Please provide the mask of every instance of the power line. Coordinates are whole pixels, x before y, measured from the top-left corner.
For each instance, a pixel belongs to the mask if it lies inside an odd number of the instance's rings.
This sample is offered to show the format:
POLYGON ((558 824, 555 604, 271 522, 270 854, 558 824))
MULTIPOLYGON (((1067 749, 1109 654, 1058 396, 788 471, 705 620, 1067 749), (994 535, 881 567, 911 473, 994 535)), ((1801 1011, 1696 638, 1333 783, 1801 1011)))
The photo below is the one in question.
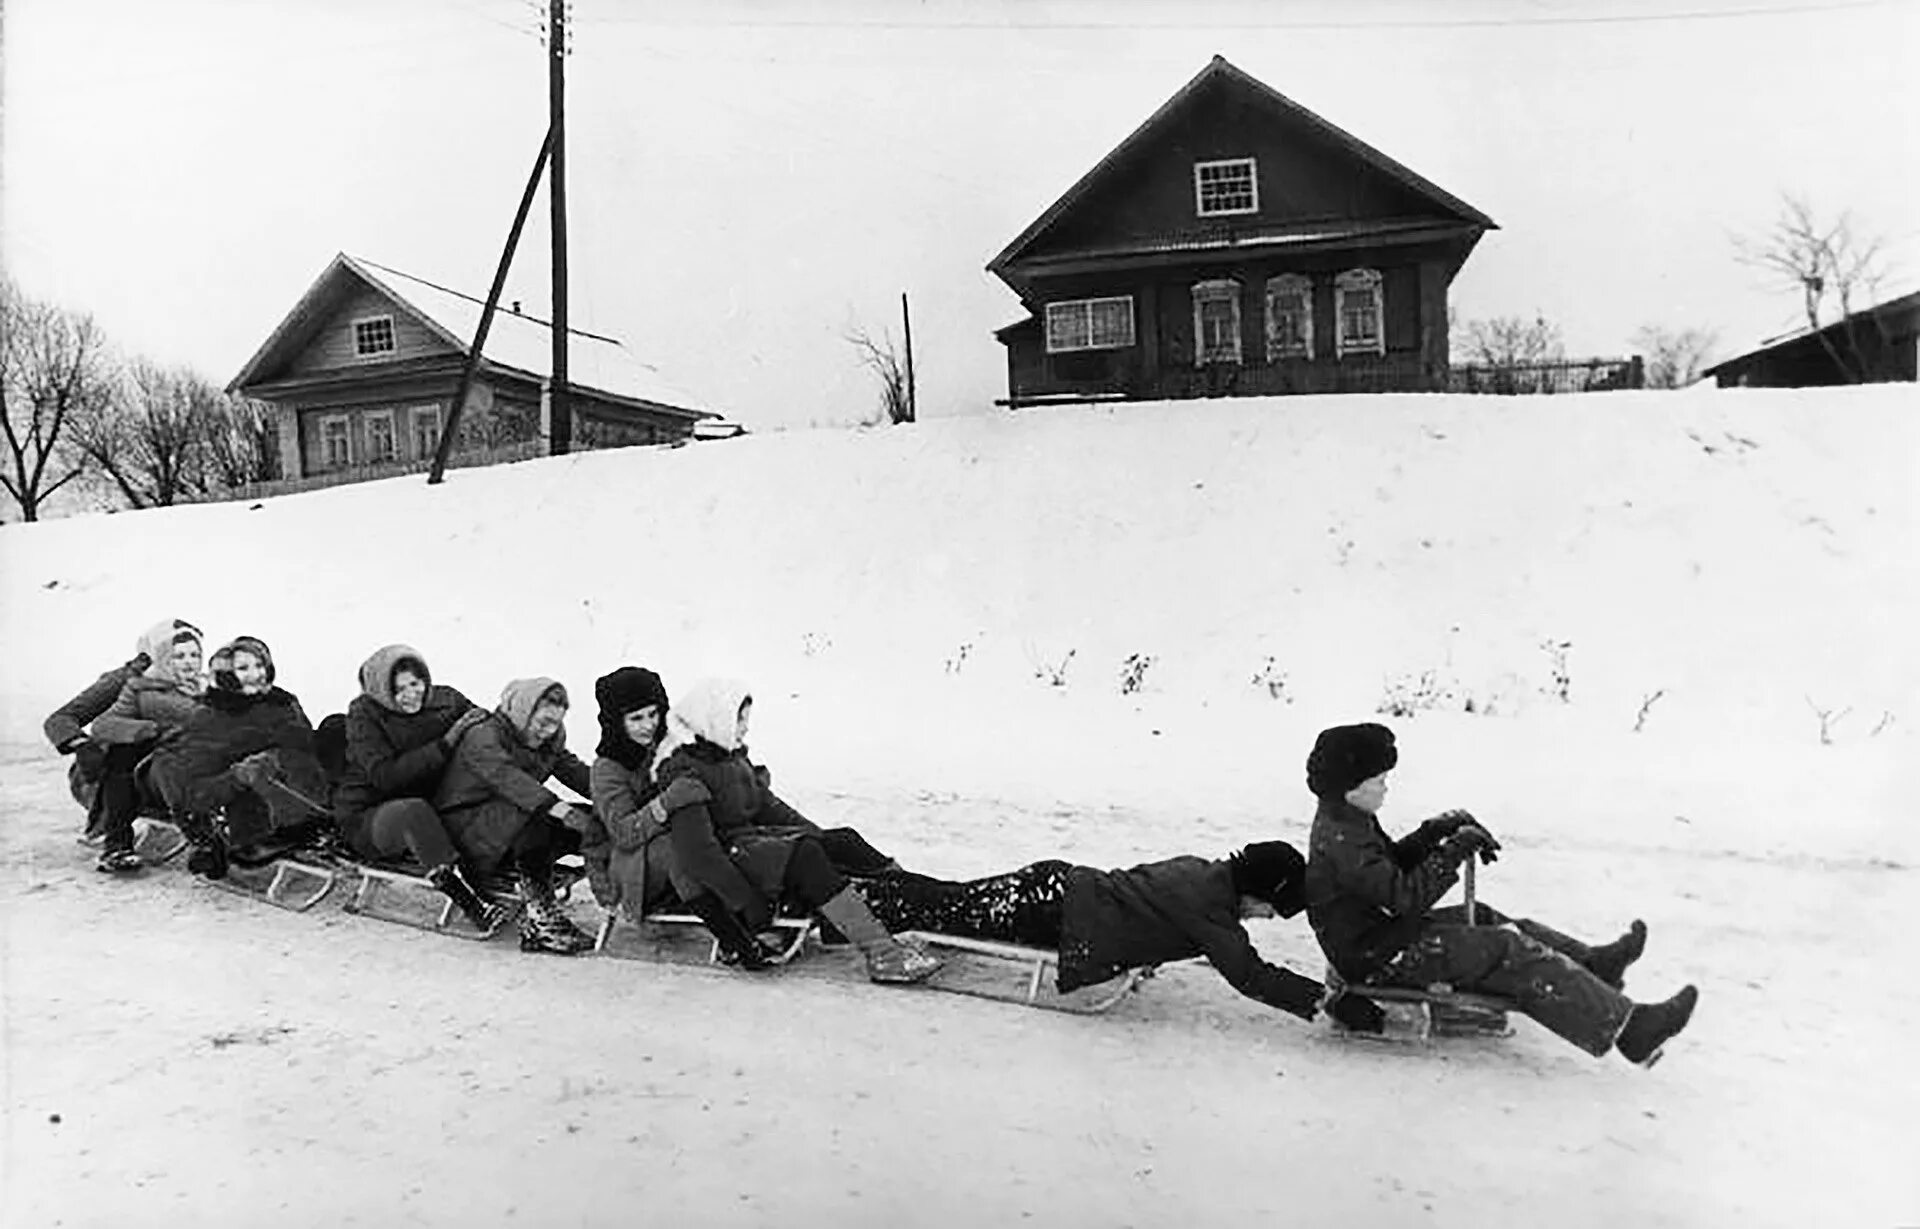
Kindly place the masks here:
POLYGON ((1046 20, 964 21, 834 20, 698 19, 660 21, 644 15, 584 16, 581 24, 649 24, 664 28, 982 31, 1078 31, 1082 32, 1148 30, 1171 31, 1353 31, 1411 29, 1474 29, 1478 28, 1625 25, 1832 13, 1897 5, 1905 0, 1838 0, 1834 3, 1731 9, 1698 9, 1642 14, 1631 14, 1366 21, 1342 20, 1213 21, 1201 19, 1175 18, 1153 21, 1050 21, 1046 20))

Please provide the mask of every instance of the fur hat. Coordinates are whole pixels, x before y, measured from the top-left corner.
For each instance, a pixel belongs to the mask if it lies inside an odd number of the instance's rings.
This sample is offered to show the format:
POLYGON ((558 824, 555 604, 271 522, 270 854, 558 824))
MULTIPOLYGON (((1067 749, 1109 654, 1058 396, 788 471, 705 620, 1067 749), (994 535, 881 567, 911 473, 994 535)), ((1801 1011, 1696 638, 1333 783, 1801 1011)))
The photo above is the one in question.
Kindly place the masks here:
POLYGON ((624 719, 627 714, 649 706, 656 707, 664 717, 669 707, 667 692, 658 674, 642 667, 624 666, 595 680, 595 692, 601 736, 596 751, 631 768, 637 768, 646 752, 626 734, 624 719))
POLYGON ((1282 917, 1293 917, 1305 907, 1305 860, 1295 847, 1285 841, 1251 843, 1229 857, 1233 887, 1238 894, 1268 901, 1282 917))
POLYGON ((276 669, 268 646, 257 637, 242 635, 235 638, 215 651, 207 663, 216 689, 237 693, 242 689, 233 668, 233 657, 236 652, 244 652, 257 658, 264 668, 268 688, 273 686, 276 676, 276 669))
POLYGON ((1392 730, 1376 722, 1328 728, 1321 732, 1308 758, 1306 768, 1308 789, 1318 797, 1340 798, 1357 785, 1396 766, 1398 755, 1392 730))

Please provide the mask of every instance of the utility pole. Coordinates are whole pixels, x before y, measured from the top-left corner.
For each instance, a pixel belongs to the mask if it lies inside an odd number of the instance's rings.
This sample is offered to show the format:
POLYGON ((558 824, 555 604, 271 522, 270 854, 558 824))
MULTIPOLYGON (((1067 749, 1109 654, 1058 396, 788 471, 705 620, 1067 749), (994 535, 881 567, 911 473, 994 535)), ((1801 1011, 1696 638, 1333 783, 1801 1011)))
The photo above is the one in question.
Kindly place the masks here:
POLYGON ((902 291, 901 297, 904 341, 906 356, 906 395, 908 416, 907 421, 912 422, 917 421, 917 393, 914 374, 913 350, 907 292, 902 291))
POLYGON ((567 12, 571 0, 549 0, 549 28, 548 33, 550 130, 549 187, 551 225, 552 360, 549 391, 550 455, 564 455, 570 451, 572 428, 568 375, 568 285, 565 188, 564 61, 567 50, 567 12))

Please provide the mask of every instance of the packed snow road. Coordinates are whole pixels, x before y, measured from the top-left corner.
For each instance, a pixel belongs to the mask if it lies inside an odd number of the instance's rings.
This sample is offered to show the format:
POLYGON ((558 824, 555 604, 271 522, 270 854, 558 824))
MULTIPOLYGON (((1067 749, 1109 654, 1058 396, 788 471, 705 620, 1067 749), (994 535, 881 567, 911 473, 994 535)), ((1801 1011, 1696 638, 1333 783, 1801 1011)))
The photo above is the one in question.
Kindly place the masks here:
MULTIPOLYGON (((1482 881, 1487 899, 1596 934, 1645 916, 1654 937, 1628 988, 1650 997, 1695 980, 1705 996, 1697 1019, 1652 1072, 1587 1057, 1523 1020, 1514 1038, 1411 1051, 1345 1041, 1239 998, 1202 965, 1173 966, 1107 1016, 1086 1018, 819 976, 773 980, 715 970, 520 955, 509 941, 471 945, 341 913, 336 897, 299 916, 213 890, 171 867, 121 882, 93 872, 56 759, 17 745, 0 755, 0 914, 4 919, 6 1129, 0 1223, 10 1226, 235 1225, 1200 1225, 1279 1216, 1299 1225, 1896 1225, 1920 1220, 1909 1150, 1914 1063, 1898 1035, 1920 993, 1896 976, 1920 919, 1914 869, 1895 863, 1539 844, 1513 850, 1482 881)), ((898 852, 962 861, 954 834, 985 820, 979 799, 858 799, 898 852)), ((1272 958, 1318 971, 1304 925, 1265 921, 1253 933, 1272 958)))

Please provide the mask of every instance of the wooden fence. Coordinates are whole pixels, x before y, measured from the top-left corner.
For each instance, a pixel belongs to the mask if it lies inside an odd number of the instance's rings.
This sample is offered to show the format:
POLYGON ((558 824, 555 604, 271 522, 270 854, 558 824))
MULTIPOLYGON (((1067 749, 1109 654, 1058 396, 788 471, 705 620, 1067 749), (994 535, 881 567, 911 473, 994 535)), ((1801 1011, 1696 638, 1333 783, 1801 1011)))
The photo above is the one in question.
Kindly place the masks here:
MULTIPOLYGON (((200 502, 227 502, 258 499, 426 472, 431 469, 432 457, 358 465, 299 478, 249 484, 207 493, 200 502)), ((522 461, 546 455, 549 444, 543 439, 533 439, 491 448, 459 451, 449 456, 448 469, 466 468, 522 461)))
POLYGON ((1645 382, 1644 361, 1641 355, 1623 359, 1591 359, 1490 366, 1462 364, 1450 367, 1447 388, 1449 392, 1476 394, 1515 395, 1542 395, 1644 388, 1645 382))

